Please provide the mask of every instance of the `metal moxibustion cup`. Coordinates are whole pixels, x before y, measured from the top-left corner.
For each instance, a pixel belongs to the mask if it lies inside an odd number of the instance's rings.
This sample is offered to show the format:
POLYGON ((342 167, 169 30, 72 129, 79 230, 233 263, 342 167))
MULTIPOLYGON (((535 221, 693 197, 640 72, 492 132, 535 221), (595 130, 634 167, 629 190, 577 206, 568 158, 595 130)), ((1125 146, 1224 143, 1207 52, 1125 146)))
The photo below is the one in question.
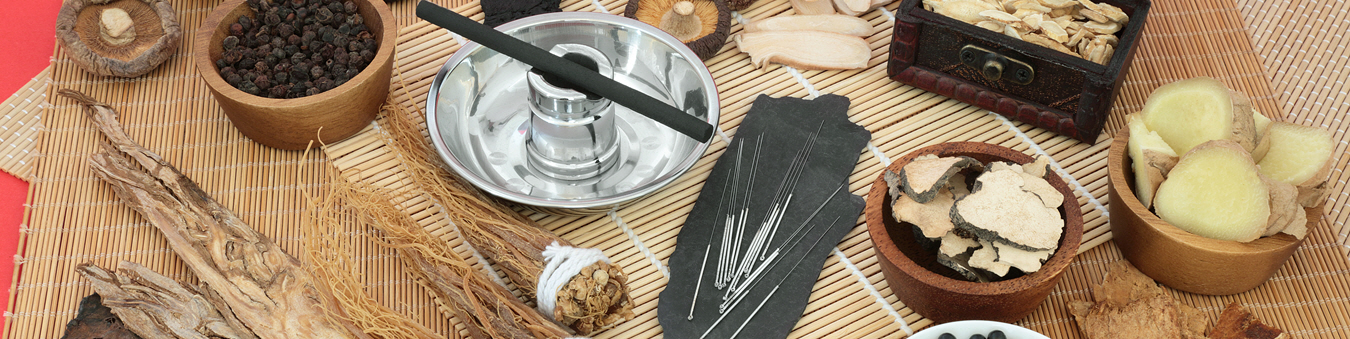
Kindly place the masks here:
MULTIPOLYGON (((529 93, 529 106, 532 114, 527 142, 529 164, 544 175, 563 180, 582 180, 599 176, 614 165, 619 148, 611 100, 576 89, 574 85, 552 75, 534 70, 527 74, 529 93)), ((588 46, 573 44, 561 44, 552 48, 550 52, 592 69, 607 77, 612 77, 612 70, 608 58, 599 51, 588 46)))

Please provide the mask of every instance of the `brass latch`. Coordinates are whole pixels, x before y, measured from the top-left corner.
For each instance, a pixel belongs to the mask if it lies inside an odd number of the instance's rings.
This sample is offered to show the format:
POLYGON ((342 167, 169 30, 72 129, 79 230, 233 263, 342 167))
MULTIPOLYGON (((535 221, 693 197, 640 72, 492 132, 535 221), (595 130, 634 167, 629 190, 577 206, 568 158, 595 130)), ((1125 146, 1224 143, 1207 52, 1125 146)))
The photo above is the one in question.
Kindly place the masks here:
POLYGON ((991 81, 1005 80, 1012 83, 1022 85, 1030 84, 1034 78, 1035 74, 1034 68, 1025 62, 1013 59, 974 45, 965 45, 960 51, 959 56, 963 64, 978 69, 985 78, 991 81))

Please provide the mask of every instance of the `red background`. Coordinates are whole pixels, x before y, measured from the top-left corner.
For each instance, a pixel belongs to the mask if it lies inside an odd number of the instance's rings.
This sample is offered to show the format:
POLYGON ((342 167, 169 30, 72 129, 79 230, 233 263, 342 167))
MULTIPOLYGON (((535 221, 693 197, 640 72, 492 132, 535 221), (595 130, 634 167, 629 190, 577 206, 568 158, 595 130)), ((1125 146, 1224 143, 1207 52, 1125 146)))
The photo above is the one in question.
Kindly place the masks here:
MULTIPOLYGON (((61 1, 43 0, 25 1, 5 0, 0 2, 0 50, 4 59, 0 63, 0 101, 6 100, 50 64, 55 42, 55 20, 61 1)), ((0 300, 4 300, 4 304, 0 304, 0 310, 7 310, 12 278, 17 275, 12 258, 19 246, 19 225, 23 222, 24 204, 27 198, 28 183, 0 171, 0 300)), ((0 317, 0 325, 5 320, 0 317)))

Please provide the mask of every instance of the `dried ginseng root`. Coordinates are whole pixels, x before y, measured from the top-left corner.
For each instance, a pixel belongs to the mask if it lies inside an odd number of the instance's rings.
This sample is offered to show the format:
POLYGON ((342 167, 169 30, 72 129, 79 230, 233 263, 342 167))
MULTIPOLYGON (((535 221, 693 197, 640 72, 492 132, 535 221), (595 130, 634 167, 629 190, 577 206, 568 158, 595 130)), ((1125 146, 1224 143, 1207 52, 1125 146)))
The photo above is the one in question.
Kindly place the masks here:
POLYGON ((103 304, 110 308, 130 330, 145 339, 201 338, 250 339, 258 338, 225 309, 214 304, 212 298, 203 295, 194 288, 187 286, 132 262, 121 261, 115 274, 88 262, 80 265, 75 269, 90 282, 94 289, 103 299, 103 304))
POLYGON ((103 144, 106 151, 92 155, 90 162, 95 174, 111 185, 115 193, 130 207, 136 210, 164 235, 170 247, 221 300, 217 305, 235 315, 239 321, 261 338, 371 338, 346 321, 340 308, 324 306, 334 304, 330 297, 317 288, 312 276, 295 258, 285 253, 268 237, 254 230, 157 154, 139 145, 125 133, 111 108, 81 93, 62 89, 61 94, 77 101, 84 106, 94 125, 107 136, 112 145, 103 144))
MULTIPOLYGON (((397 250, 398 256, 416 279, 430 290, 441 304, 454 312, 455 317, 464 322, 470 337, 478 339, 493 339, 562 338, 568 336, 567 330, 526 305, 505 289, 461 258, 448 243, 433 236, 392 202, 402 197, 355 182, 349 182, 337 176, 331 176, 330 191, 323 199, 312 200, 310 213, 332 221, 351 220, 380 231, 381 243, 397 250)), ((339 270, 343 269, 318 265, 321 270, 339 270)))
MULTIPOLYGON (((427 142, 419 127, 399 105, 392 105, 388 114, 381 121, 387 140, 407 171, 411 186, 421 188, 420 197, 434 202, 474 248, 488 258, 521 290, 524 301, 536 301, 540 311, 579 334, 588 335, 633 318, 634 303, 629 293, 626 276, 620 267, 609 262, 599 250, 575 248, 570 242, 540 227, 532 220, 521 215, 496 200, 487 197, 464 182, 454 179, 450 173, 433 162, 437 155, 427 142), (600 257, 588 265, 568 265, 571 269, 549 269, 550 255, 558 253, 600 257), (536 293, 541 285, 545 285, 544 292, 536 293), (540 279, 546 275, 552 279, 540 279)), ((551 256, 556 260, 572 261, 579 258, 551 256)), ((354 182, 361 178, 347 178, 354 182)))

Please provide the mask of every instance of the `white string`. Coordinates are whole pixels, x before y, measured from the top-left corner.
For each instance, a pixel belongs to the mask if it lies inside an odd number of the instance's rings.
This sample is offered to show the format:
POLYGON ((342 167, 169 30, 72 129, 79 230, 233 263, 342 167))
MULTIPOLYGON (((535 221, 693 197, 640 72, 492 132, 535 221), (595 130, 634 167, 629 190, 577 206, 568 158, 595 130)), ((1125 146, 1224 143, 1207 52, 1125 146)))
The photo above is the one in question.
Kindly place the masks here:
POLYGON ((607 264, 612 263, 601 250, 589 248, 580 248, 568 246, 562 246, 555 241, 542 252, 546 265, 540 276, 536 291, 537 303, 537 309, 551 320, 555 320, 554 315, 558 290, 565 285, 585 268, 601 260, 607 264))
POLYGON ((635 246, 663 276, 668 278, 670 275, 668 268, 661 264, 661 262, 639 238, 635 232, 618 216, 617 209, 612 209, 607 213, 620 229, 625 233, 635 246))

